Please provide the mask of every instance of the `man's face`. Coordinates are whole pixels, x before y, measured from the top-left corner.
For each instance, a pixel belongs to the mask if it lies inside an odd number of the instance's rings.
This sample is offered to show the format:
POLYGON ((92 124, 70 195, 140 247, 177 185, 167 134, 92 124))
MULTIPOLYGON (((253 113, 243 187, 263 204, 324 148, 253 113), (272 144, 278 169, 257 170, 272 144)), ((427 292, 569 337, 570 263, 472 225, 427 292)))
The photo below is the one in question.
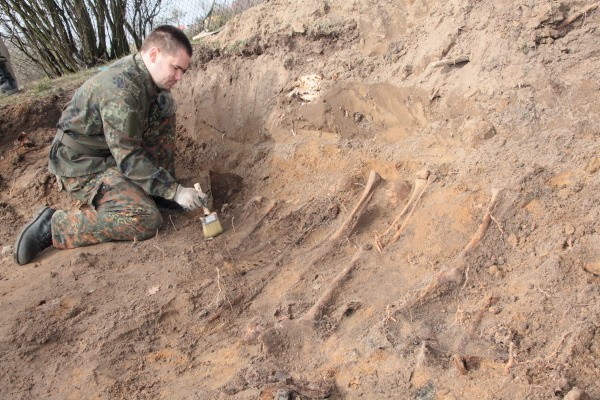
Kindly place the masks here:
POLYGON ((152 47, 149 52, 150 65, 148 65, 148 69, 154 81, 159 88, 165 90, 170 90, 172 86, 181 80, 184 74, 189 67, 190 59, 185 50, 180 48, 177 51, 174 55, 169 54, 155 47, 152 47))

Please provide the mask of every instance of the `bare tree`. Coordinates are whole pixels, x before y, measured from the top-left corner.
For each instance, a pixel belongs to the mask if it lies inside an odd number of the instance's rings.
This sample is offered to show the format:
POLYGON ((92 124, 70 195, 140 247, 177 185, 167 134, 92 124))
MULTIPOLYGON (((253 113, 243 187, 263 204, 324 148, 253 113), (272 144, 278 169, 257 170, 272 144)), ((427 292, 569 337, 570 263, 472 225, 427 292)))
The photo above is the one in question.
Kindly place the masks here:
POLYGON ((130 41, 139 49, 142 39, 152 28, 155 17, 160 13, 163 0, 0 0, 0 29, 11 43, 24 53, 50 77, 55 77, 126 55, 130 52, 130 41))

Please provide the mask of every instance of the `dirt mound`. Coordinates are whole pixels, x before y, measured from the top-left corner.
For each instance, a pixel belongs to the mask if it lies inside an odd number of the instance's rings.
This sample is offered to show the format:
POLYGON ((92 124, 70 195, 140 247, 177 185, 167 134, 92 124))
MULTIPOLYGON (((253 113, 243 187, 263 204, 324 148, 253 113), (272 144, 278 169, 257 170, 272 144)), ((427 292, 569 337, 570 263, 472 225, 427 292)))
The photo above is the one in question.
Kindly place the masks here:
POLYGON ((48 250, 35 264, 17 268, 9 255, 15 231, 43 203, 65 208, 77 205, 59 191, 44 167, 56 113, 45 99, 29 107, 24 119, 20 107, 2 108, 0 220, 2 325, 0 392, 3 398, 293 399, 308 398, 514 399, 600 398, 597 376, 600 357, 600 173, 599 115, 594 105, 600 101, 599 43, 600 9, 585 2, 431 2, 276 1, 260 4, 237 17, 209 41, 196 46, 193 67, 175 93, 178 100, 178 176, 184 183, 209 182, 226 233, 212 240, 203 240, 199 213, 169 214, 155 238, 137 243, 112 243, 71 251, 48 250))

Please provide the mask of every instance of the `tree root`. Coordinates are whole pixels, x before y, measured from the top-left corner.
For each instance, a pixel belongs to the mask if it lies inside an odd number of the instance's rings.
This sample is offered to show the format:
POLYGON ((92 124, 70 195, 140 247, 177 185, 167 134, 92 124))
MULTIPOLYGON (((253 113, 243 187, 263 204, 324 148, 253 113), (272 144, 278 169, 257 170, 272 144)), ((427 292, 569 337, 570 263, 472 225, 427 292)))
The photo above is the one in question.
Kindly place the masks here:
POLYGON ((348 265, 341 271, 337 275, 326 290, 321 295, 312 307, 302 316, 297 320, 303 322, 310 322, 315 323, 322 315, 324 311, 332 301, 336 292, 346 280, 352 271, 355 269, 357 262, 363 254, 363 250, 359 249, 356 253, 348 265))
POLYGON ((487 210, 477 230, 469 242, 465 247, 451 263, 451 265, 443 268, 427 281, 430 282, 419 289, 408 294, 399 304, 393 314, 393 317, 410 308, 421 305, 427 301, 444 293, 454 285, 463 281, 464 273, 466 266, 464 261, 466 256, 474 250, 484 237, 491 222, 494 218, 492 212, 496 209, 498 197, 501 191, 497 189, 491 189, 491 199, 487 210))
POLYGON ((508 351, 509 356, 508 360, 505 366, 505 373, 506 375, 510 374, 510 372, 512 368, 515 364, 515 345, 514 341, 511 341, 509 347, 509 353, 508 351))
POLYGON ((427 189, 436 179, 435 175, 432 175, 426 170, 420 172, 417 178, 410 198, 406 205, 385 232, 376 239, 376 247, 381 251, 390 244, 394 243, 398 240, 407 224, 414 212, 422 196, 427 189), (399 222, 406 214, 406 217, 402 223, 399 222))

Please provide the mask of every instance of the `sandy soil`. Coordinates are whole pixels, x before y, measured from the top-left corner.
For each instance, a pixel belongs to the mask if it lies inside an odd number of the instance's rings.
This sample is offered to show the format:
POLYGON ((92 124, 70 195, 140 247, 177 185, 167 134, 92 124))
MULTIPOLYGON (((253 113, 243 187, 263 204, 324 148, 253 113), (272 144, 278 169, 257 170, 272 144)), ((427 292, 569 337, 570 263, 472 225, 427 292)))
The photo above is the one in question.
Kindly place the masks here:
POLYGON ((17 267, 9 256, 15 233, 42 203, 69 209, 80 206, 58 190, 45 167, 48 147, 68 91, 49 98, 27 97, 2 107, 0 115, 0 246, 0 397, 7 399, 475 399, 600 399, 600 130, 600 10, 594 2, 579 1, 419 1, 272 0, 253 8, 229 22, 224 30, 195 47, 193 67, 175 93, 178 100, 178 176, 183 182, 210 181, 214 203, 226 232, 213 240, 204 240, 198 213, 166 214, 164 227, 150 240, 134 243, 111 243, 69 251, 48 250, 31 265, 17 267))

